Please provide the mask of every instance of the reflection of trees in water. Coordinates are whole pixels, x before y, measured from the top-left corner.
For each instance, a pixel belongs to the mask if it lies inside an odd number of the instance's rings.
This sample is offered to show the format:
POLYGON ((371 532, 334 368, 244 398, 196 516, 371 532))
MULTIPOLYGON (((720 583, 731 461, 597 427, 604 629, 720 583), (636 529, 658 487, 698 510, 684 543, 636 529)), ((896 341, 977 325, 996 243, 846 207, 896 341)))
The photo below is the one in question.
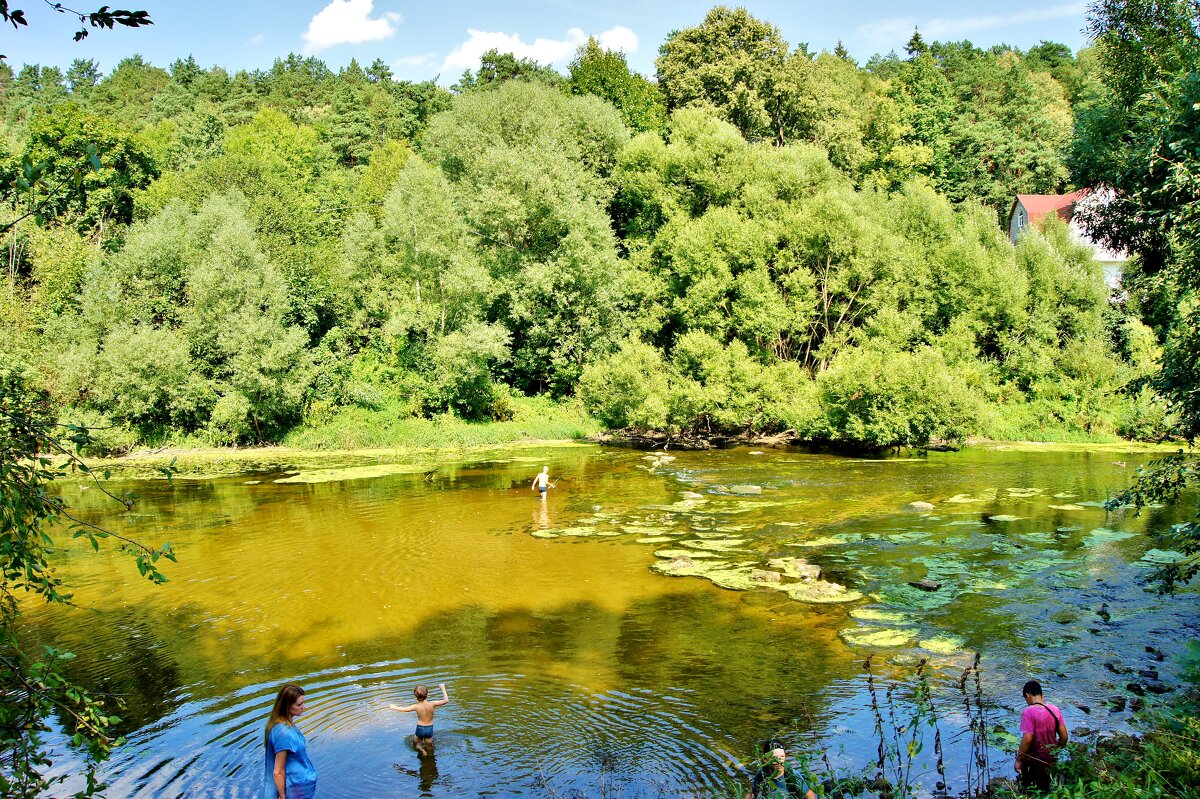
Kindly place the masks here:
MULTIPOLYGON (((185 630, 199 630, 199 617, 194 609, 182 608, 173 613, 178 617, 179 626, 152 623, 134 609, 103 615, 85 611, 84 623, 79 623, 79 615, 71 614, 75 623, 51 626, 45 623, 45 616, 29 629, 31 641, 53 641, 55 646, 80 654, 87 653, 70 662, 65 670, 70 678, 98 697, 116 697, 125 703, 122 709, 111 706, 109 710, 123 719, 117 730, 123 735, 157 721, 176 709, 184 682, 178 657, 182 642, 167 643, 167 639, 185 630)), ((194 649, 194 638, 188 635, 189 644, 182 644, 183 650, 194 649)), ((59 616, 55 622, 65 621, 59 616)))

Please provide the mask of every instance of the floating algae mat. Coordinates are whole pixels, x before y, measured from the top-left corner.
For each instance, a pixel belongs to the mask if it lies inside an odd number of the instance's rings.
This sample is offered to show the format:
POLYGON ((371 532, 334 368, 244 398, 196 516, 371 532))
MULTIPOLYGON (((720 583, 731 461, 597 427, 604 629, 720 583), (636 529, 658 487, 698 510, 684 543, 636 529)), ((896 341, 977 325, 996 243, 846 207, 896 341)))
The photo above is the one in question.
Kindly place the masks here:
POLYGON ((740 545, 745 543, 747 539, 741 538, 732 538, 730 539, 692 539, 678 541, 681 545, 692 549, 716 552, 745 551, 740 545))
POLYGON ((964 644, 964 640, 956 636, 936 636, 919 640, 917 645, 921 648, 936 654, 952 654, 962 651, 964 644))
POLYGON ((894 611, 863 607, 865 608, 854 608, 848 614, 853 618, 864 621, 872 621, 892 623, 900 624, 906 622, 910 619, 907 614, 896 611, 894 611))
POLYGON ((918 633, 917 629, 903 628, 885 628, 861 627, 841 630, 838 634, 848 645, 864 647, 907 647, 917 640, 918 633))
POLYGON ((1117 531, 1104 528, 1098 528, 1091 531, 1088 535, 1084 537, 1081 543, 1086 547, 1092 547, 1102 544, 1123 540, 1134 537, 1136 534, 1125 531, 1117 531))
POLYGON ((304 471, 273 481, 279 484, 307 484, 348 481, 403 474, 420 474, 429 471, 429 466, 414 464, 378 464, 365 466, 323 469, 304 471))

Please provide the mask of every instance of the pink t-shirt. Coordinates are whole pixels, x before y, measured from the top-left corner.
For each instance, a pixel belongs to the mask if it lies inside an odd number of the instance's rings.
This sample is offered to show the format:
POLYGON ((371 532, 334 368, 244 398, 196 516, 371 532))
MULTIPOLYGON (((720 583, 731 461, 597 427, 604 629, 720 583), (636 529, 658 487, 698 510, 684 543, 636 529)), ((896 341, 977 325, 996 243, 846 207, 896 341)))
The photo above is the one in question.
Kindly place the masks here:
POLYGON ((1027 706, 1023 712, 1020 725, 1021 734, 1032 734, 1033 742, 1029 754, 1040 760, 1048 762, 1052 760, 1051 753, 1051 748, 1056 745, 1058 723, 1063 717, 1058 707, 1047 702, 1044 706, 1036 704, 1027 706))

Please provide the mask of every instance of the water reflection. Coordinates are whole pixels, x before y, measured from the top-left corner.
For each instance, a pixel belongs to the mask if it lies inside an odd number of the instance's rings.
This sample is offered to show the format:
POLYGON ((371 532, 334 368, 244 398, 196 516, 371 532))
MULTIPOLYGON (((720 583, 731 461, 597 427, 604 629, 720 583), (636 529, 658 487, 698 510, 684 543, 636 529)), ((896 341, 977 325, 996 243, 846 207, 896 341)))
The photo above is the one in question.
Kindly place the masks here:
POLYGON ((304 727, 324 788, 337 796, 545 796, 549 791, 595 794, 601 772, 628 796, 700 794, 734 774, 757 740, 780 733, 802 747, 821 737, 836 742, 843 762, 861 765, 873 757, 859 664, 870 649, 847 643, 857 631, 893 630, 911 642, 891 649, 887 668, 902 674, 919 656, 932 657, 935 680, 949 686, 976 649, 982 650, 997 695, 1039 673, 1062 707, 1100 706, 1113 687, 1103 662, 1117 652, 1135 656, 1152 640, 1170 652, 1196 628, 1195 597, 1164 601, 1141 590, 1144 521, 1163 526, 1179 518, 1175 509, 1154 509, 1145 521, 1110 517, 1098 506, 1127 474, 1087 453, 973 453, 917 459, 862 460, 780 451, 750 458, 744 452, 680 453, 673 462, 624 451, 539 452, 522 461, 458 465, 428 472, 327 483, 273 484, 274 475, 136 486, 142 497, 133 514, 114 514, 93 495, 69 496, 88 518, 153 541, 170 539, 181 557, 163 588, 148 587, 123 560, 69 545, 60 564, 84 608, 64 614, 30 607, 28 636, 78 652, 73 674, 88 686, 125 699, 129 742, 111 762, 113 796, 257 796, 262 723, 279 683, 296 680, 310 692, 304 727), (802 556, 865 598, 849 605, 804 605, 775 590, 724 591, 699 578, 669 578, 649 571, 657 550, 683 548, 758 568, 773 558, 802 556), (438 759, 422 761, 403 742, 412 724, 383 709, 418 683, 447 683, 456 700, 438 712, 438 759), (563 479, 544 502, 530 492, 528 474, 545 461, 563 479), (940 583, 937 592, 923 592, 908 583, 926 578, 940 583), (916 499, 933 501, 933 513, 904 510, 916 499))
MULTIPOLYGON (((420 751, 415 751, 418 766, 417 770, 399 763, 394 763, 393 766, 398 773, 416 779, 421 796, 432 796, 431 790, 439 778, 437 763, 436 752, 425 753, 420 751)), ((453 787, 448 781, 446 787, 453 787)))

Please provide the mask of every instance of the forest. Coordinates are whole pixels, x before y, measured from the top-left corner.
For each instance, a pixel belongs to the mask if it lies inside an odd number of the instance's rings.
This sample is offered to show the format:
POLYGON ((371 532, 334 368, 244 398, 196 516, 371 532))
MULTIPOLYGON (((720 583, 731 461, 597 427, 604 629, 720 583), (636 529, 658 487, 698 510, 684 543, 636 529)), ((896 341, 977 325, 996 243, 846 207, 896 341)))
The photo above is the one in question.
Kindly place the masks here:
POLYGON ((564 72, 493 50, 451 87, 396 80, 383 59, 334 72, 318 59, 289 54, 264 71, 230 73, 183 57, 163 68, 132 55, 106 74, 82 58, 68 68, 0 63, 0 164, 7 255, 0 311, 6 354, 29 386, 45 392, 62 420, 93 427, 97 449, 120 452, 141 445, 238 445, 306 440, 315 446, 383 446, 395 420, 536 421, 573 408, 609 428, 714 435, 787 433, 796 440, 855 447, 921 446, 975 437, 1048 440, 1167 439, 1191 411, 1170 388, 1195 367, 1192 293, 1177 267, 1194 257, 1195 202, 1195 152, 1183 144, 1129 132, 1171 130, 1196 140, 1196 11, 1186 2, 1164 5, 1163 18, 1120 23, 1125 3, 1098 3, 1091 46, 1077 53, 1050 41, 1029 49, 910 39, 903 51, 858 60, 842 47, 816 54, 741 8, 716 7, 663 41, 652 78, 631 71, 624 56, 589 40, 564 72), (1101 186, 1116 187, 1120 198, 1093 220, 1093 235, 1134 253, 1119 291, 1106 287, 1097 264, 1057 218, 1010 243, 1004 224, 1016 193, 1050 194, 1101 186), (1184 171, 1148 168, 1158 195, 1135 170, 1157 146, 1180 156, 1184 171), (1122 35, 1138 23, 1164 46, 1122 50, 1122 35), (1149 83, 1170 87, 1157 107, 1143 99, 1149 83))

